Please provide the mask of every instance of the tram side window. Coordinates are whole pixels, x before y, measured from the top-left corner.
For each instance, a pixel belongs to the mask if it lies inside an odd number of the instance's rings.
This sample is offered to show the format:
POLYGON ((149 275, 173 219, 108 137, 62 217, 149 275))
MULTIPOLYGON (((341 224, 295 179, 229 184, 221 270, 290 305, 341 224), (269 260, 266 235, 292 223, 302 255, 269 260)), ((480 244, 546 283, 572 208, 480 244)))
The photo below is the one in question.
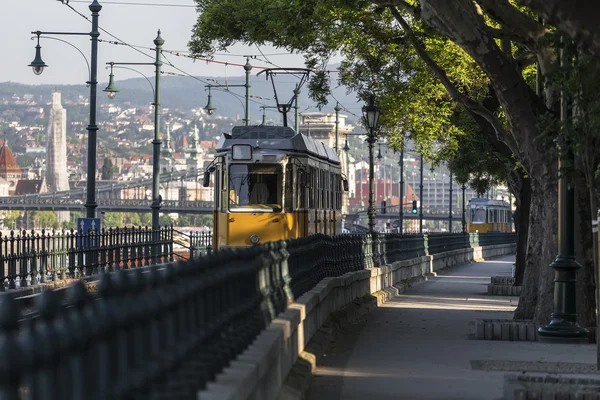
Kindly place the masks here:
POLYGON ((309 199, 310 205, 310 209, 314 209, 317 203, 318 190, 317 189, 317 176, 316 171, 314 167, 310 167, 310 194, 309 199))
POLYGON ((308 190, 308 183, 307 181, 308 173, 303 170, 299 169, 296 172, 296 179, 294 180, 297 196, 297 202, 296 209, 306 209, 306 199, 308 190))
POLYGON ((320 173, 321 180, 320 183, 321 200, 319 209, 325 209, 326 207, 325 202, 326 204, 326 181, 324 171, 321 170, 320 173))
POLYGON ((331 210, 336 208, 335 204, 335 200, 337 196, 336 183, 335 176, 334 172, 329 174, 330 182, 330 186, 329 184, 330 190, 330 206, 331 210))
POLYGON ((225 213, 227 210, 227 171, 225 165, 222 165, 224 166, 220 169, 221 173, 221 177, 220 175, 221 181, 220 185, 221 187, 221 212, 225 213))

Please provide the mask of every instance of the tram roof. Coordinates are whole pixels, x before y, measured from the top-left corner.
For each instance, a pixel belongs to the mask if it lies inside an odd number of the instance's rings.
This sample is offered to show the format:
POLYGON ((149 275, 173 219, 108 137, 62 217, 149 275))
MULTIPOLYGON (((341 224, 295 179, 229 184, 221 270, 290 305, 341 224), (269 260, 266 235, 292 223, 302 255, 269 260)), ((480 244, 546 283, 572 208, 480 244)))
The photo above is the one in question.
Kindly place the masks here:
POLYGON ((469 204, 476 206, 478 205, 481 206, 494 206, 509 207, 509 203, 505 201, 501 200, 494 200, 487 198, 473 198, 469 200, 469 204))
POLYGON ((268 126, 259 125, 255 126, 234 126, 230 135, 226 133, 221 136, 216 146, 216 151, 221 151, 230 150, 233 145, 240 144, 248 144, 252 145, 254 149, 260 149, 277 150, 290 152, 305 153, 330 162, 336 164, 340 163, 339 159, 335 151, 328 146, 301 133, 296 133, 291 127, 277 126, 268 126))

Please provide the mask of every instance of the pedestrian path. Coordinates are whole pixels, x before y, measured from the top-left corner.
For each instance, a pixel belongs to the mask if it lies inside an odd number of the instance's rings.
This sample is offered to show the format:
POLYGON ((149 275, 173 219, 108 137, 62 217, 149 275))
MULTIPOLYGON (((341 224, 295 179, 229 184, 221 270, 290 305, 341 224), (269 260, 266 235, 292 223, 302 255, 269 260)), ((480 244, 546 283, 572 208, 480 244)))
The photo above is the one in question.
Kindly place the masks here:
POLYGON ((514 256, 461 266, 408 289, 401 295, 373 311, 363 320, 341 333, 315 372, 307 400, 343 400, 430 399, 502 399, 504 376, 522 369, 524 364, 551 368, 554 362, 584 363, 583 368, 593 369, 595 365, 595 344, 553 344, 533 342, 475 341, 475 319, 511 319, 519 297, 487 296, 486 291, 491 276, 510 274, 514 256))

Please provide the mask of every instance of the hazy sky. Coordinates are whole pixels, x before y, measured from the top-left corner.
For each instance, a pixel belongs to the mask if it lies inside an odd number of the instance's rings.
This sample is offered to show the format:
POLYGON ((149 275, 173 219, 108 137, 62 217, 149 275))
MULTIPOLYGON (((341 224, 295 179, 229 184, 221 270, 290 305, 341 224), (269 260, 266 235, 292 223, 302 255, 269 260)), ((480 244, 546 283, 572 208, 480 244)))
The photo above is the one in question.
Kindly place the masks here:
MULTIPOLYGON (((0 32, 3 38, 3 61, 0 65, 0 82, 8 81, 31 84, 84 84, 88 78, 87 66, 82 56, 72 47, 56 40, 41 39, 42 59, 50 66, 39 76, 35 76, 28 65, 35 56, 35 41, 31 39, 31 31, 89 32, 91 24, 58 0, 11 0, 5 2, 0 18, 0 32)), ((165 41, 163 48, 168 50, 185 51, 197 16, 193 0, 98 0, 102 6, 99 19, 99 26, 128 44, 151 48, 158 29, 165 41), (168 4, 172 6, 158 6, 123 4, 118 3, 168 4)), ((105 62, 152 62, 153 60, 128 47, 104 43, 99 43, 98 79, 100 83, 107 82, 109 72, 105 68, 105 62)), ((231 76, 244 74, 243 68, 199 61, 194 62, 187 58, 166 54, 169 61, 186 72, 196 76, 231 76)), ((299 55, 278 55, 285 51, 268 47, 261 47, 269 62, 286 67, 303 67, 303 57, 299 55)), ((239 45, 228 50, 236 56, 221 54, 215 55, 215 60, 241 64, 245 63, 244 55, 260 55, 258 48, 239 45)), ((72 36, 56 35, 58 39, 66 40, 78 47, 89 60, 91 48, 88 36, 72 36)), ((91 14, 88 7, 92 0, 70 0, 69 5, 91 19, 91 14)), ((116 78, 121 79, 141 76, 133 72, 120 69, 115 71, 116 78)), ((152 66, 135 68, 152 78, 154 71, 152 66)), ((250 61, 252 65, 272 66, 260 59, 250 61)), ((100 40, 115 40, 106 33, 101 31, 100 40)), ((162 70, 178 72, 166 66, 162 70)), ((152 49, 142 50, 152 56, 152 49)), ((253 69, 253 76, 259 71, 253 69)))

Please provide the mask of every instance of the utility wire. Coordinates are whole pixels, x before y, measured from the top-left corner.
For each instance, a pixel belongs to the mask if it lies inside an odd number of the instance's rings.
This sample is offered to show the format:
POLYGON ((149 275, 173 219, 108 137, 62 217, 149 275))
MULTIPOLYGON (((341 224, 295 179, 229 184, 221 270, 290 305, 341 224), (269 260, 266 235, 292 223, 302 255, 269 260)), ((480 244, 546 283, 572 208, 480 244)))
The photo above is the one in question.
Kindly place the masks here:
MULTIPOLYGON (((163 7, 186 8, 196 8, 196 5, 176 4, 153 3, 137 2, 133 2, 111 1, 106 1, 103 0, 101 4, 127 5, 138 6, 152 6, 163 7)), ((89 0, 70 0, 67 2, 76 3, 89 3, 89 0)))

